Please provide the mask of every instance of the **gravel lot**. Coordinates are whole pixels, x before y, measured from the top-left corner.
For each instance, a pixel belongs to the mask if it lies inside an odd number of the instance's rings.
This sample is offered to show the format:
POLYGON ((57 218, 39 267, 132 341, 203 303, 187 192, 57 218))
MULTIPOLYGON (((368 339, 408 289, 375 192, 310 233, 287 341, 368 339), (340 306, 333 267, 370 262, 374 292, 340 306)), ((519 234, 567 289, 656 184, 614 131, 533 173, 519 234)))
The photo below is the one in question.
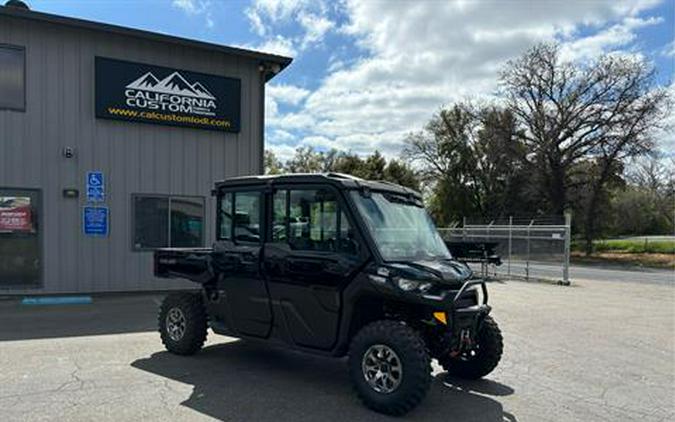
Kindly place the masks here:
MULTIPOLYGON (((0 408, 0 420, 113 420, 273 420, 306 421, 388 420, 362 407, 351 391, 344 361, 326 359, 212 335, 205 350, 194 357, 182 358, 165 353, 154 329, 156 304, 161 297, 153 296, 95 298, 94 305, 29 307, 10 302, 0 302, 0 408)), ((501 366, 486 380, 470 382, 449 378, 436 366, 434 371, 435 379, 426 401, 404 419, 416 420, 495 421, 675 421, 675 286, 664 284, 615 283, 582 281, 571 287, 521 282, 491 283, 490 288, 495 317, 504 331, 505 351, 501 366)))

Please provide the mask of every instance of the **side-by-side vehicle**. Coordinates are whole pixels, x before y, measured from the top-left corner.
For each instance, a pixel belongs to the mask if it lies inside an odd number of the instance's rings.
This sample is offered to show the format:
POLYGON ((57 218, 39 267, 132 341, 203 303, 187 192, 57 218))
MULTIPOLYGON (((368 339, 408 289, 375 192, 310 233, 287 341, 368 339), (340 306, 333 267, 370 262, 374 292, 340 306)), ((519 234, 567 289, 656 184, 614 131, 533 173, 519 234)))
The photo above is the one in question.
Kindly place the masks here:
POLYGON ((212 248, 186 249, 162 249, 155 252, 155 274, 160 277, 183 278, 201 284, 201 293, 188 292, 169 294, 160 307, 159 327, 163 343, 170 352, 185 355, 196 353, 204 344, 208 328, 218 334, 283 344, 304 351, 337 357, 348 356, 349 372, 359 398, 370 408, 383 413, 398 415, 408 412, 422 401, 431 382, 431 359, 436 359, 453 376, 475 379, 487 375, 497 366, 502 354, 502 336, 487 303, 487 289, 483 280, 473 278, 469 267, 453 259, 422 204, 420 193, 394 184, 368 181, 340 174, 256 176, 233 178, 217 183, 213 192, 217 199, 216 240, 212 248))

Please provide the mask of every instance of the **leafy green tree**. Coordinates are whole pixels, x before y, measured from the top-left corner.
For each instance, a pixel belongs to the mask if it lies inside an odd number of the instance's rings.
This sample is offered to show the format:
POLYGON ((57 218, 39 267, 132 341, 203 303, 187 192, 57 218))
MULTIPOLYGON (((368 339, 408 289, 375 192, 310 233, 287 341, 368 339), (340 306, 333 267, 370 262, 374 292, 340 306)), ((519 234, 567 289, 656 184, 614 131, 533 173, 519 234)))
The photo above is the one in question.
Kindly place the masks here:
POLYGON ((384 175, 383 179, 418 191, 420 190, 420 182, 414 170, 408 165, 402 161, 391 159, 384 170, 384 175))
POLYGON ((317 151, 311 147, 301 147, 296 150, 295 155, 283 165, 271 151, 267 151, 265 157, 266 170, 267 174, 291 173, 319 173, 334 172, 347 174, 370 180, 385 180, 418 190, 420 186, 419 179, 416 172, 406 163, 393 159, 388 162, 384 156, 378 151, 364 158, 350 152, 343 152, 333 149, 326 151, 317 151))
POLYGON ((341 152, 333 164, 331 171, 339 173, 348 174, 357 177, 368 178, 368 173, 365 167, 364 160, 357 155, 352 153, 341 152))
POLYGON ((265 174, 279 174, 283 172, 283 165, 282 163, 271 150, 265 150, 264 155, 264 160, 265 174))
POLYGON ((322 153, 316 151, 311 147, 298 147, 294 156, 290 160, 286 162, 285 167, 286 172, 291 173, 317 173, 325 171, 324 164, 324 157, 322 153))
POLYGON ((476 107, 466 103, 459 103, 434 115, 423 131, 412 134, 407 138, 403 156, 420 167, 424 180, 431 190, 430 209, 438 224, 445 225, 459 221, 465 216, 498 217, 527 211, 532 214, 531 206, 537 202, 530 198, 531 193, 524 182, 528 179, 530 171, 524 144, 518 139, 515 119, 509 111, 493 106, 476 107))
POLYGON ((626 184, 612 192, 611 204, 611 225, 608 229, 609 235, 652 234, 675 234, 675 158, 667 159, 657 153, 631 161, 625 173, 626 184))

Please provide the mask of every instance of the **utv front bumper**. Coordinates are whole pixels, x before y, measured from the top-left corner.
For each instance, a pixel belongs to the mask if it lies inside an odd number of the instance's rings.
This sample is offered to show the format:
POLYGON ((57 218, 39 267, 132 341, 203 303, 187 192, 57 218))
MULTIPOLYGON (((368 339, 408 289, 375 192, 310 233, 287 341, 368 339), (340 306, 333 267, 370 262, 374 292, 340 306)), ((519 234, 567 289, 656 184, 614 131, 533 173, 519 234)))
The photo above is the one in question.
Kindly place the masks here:
POLYGON ((486 285, 484 280, 480 279, 466 281, 458 290, 449 290, 444 292, 440 295, 428 295, 424 298, 433 302, 435 310, 432 314, 436 320, 446 326, 452 332, 458 334, 464 330, 469 330, 470 333, 476 333, 485 317, 490 313, 491 308, 488 304, 488 294, 486 285), (479 285, 481 293, 480 298, 477 289, 471 288, 479 285))
POLYGON ((457 293, 455 294, 446 310, 450 324, 448 324, 455 333, 468 329, 470 333, 476 333, 485 317, 490 313, 491 307, 487 304, 488 300, 488 294, 486 285, 483 279, 466 281, 457 293), (469 306, 462 306, 462 302, 465 294, 469 291, 469 287, 480 285, 482 294, 479 303, 476 299, 476 304, 469 306))

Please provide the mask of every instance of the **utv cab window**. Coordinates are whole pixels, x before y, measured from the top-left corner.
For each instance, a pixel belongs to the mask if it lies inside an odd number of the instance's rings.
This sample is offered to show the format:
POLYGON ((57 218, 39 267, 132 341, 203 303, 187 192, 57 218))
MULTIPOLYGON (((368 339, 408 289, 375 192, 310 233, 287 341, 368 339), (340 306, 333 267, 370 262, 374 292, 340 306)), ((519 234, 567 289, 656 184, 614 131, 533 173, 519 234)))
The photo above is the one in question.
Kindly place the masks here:
POLYGON ((384 193, 373 193, 367 196, 354 190, 351 195, 373 238, 384 260, 389 261, 407 261, 423 259, 450 259, 451 257, 447 248, 431 219, 419 201, 400 195, 384 193))
POLYGON ((248 192, 225 193, 220 197, 218 210, 219 216, 219 227, 218 240, 230 240, 248 242, 260 242, 260 205, 261 197, 258 191, 248 192))
POLYGON ((280 190, 274 194, 274 218, 272 238, 276 242, 287 242, 292 249, 310 251, 342 252, 353 254, 357 253, 357 243, 353 238, 353 234, 345 213, 341 211, 335 194, 327 190, 280 190))
POLYGON ((272 236, 272 242, 285 242, 287 239, 286 233, 287 225, 287 204, 288 190, 279 190, 274 193, 273 202, 273 213, 272 236))
POLYGON ((219 227, 218 240, 232 240, 232 193, 226 193, 220 197, 219 204, 219 227))

